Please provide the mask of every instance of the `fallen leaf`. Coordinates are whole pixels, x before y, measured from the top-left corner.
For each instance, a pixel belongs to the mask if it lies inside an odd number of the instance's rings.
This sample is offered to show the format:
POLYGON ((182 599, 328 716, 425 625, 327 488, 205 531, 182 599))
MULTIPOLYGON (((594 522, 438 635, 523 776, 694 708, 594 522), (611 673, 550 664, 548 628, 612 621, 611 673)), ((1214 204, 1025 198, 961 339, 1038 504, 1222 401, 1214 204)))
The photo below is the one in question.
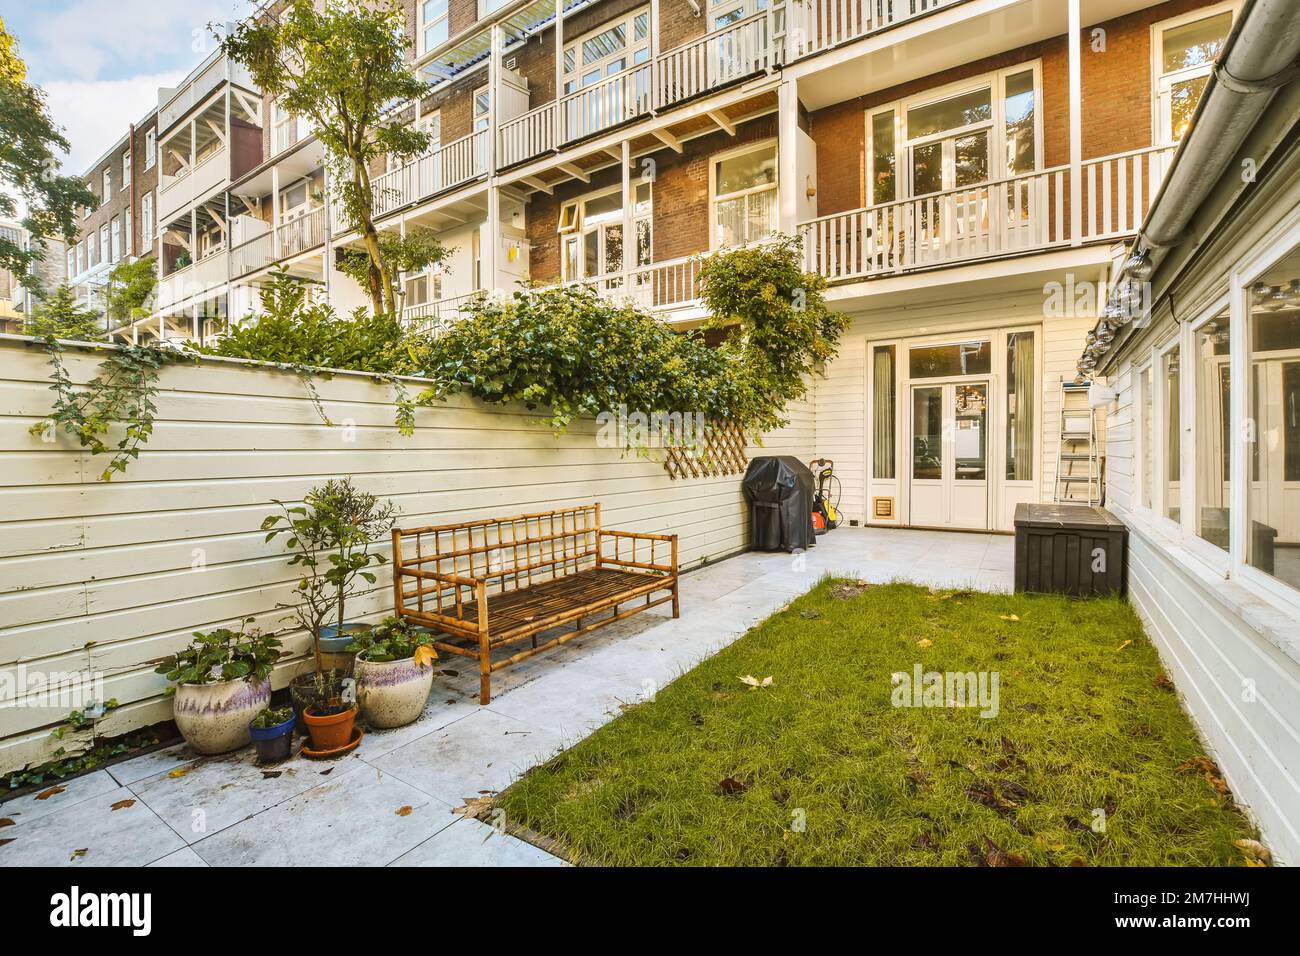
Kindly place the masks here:
POLYGON ((1000 615, 1000 619, 1005 621, 1016 622, 1020 621, 1019 615, 1014 614, 1008 614, 1000 615))
POLYGON ((443 669, 439 671, 440 674, 447 677, 454 678, 459 676, 459 671, 443 669))
POLYGON ((189 773, 193 765, 188 765, 174 769, 168 773, 168 777, 174 779, 182 777, 189 773))
POLYGON ((749 789, 749 784, 736 779, 732 777, 727 777, 718 783, 718 789, 725 795, 732 796, 742 794, 749 789))
POLYGON ((468 819, 480 819, 488 813, 492 807, 493 801, 491 797, 476 796, 464 798, 464 805, 453 809, 451 812, 468 819))
POLYGON ((44 801, 57 794, 65 792, 66 788, 59 786, 55 786, 44 791, 37 795, 35 799, 40 801, 44 801))
POLYGON ((15 821, 10 818, 6 817, 4 818, 0 818, 0 827, 12 826, 16 825, 15 821))
POLYGON ((1123 642, 1116 650, 1121 651, 1134 642, 1130 639, 1123 642))
POLYGON ((88 848, 80 848, 73 851, 70 857, 70 861, 85 857, 88 852, 88 848))
POLYGON ((136 801, 133 799, 124 799, 116 802, 111 805, 111 810, 115 811, 121 809, 127 809, 134 805, 136 801))
POLYGON ((918 647, 927 648, 933 646, 933 641, 927 638, 922 638, 916 642, 918 647))
POLYGON ((262 771, 263 779, 277 779, 282 775, 283 771, 262 771))
POLYGON ((332 772, 334 768, 330 767, 323 770, 319 772, 319 775, 328 775, 332 772))
POLYGON ((1176 767, 1176 772, 1182 773, 1192 771, 1202 774, 1207 783, 1220 794, 1226 796, 1231 793, 1230 789, 1223 778, 1219 769, 1213 760, 1203 755, 1190 759, 1176 767))
POLYGON ((1025 859, 1019 855, 1001 848, 986 836, 984 839, 988 850, 986 857, 987 864, 991 867, 1022 867, 1027 865, 1025 859))
POLYGON ((1265 863, 1256 859, 1248 858, 1244 861, 1245 867, 1266 867, 1265 863))
POLYGON ((417 666, 423 668, 431 665, 438 660, 437 654, 433 647, 426 645, 417 646, 414 656, 414 660, 417 666))
POLYGON ((8 844, 14 842, 16 838, 0 838, 0 847, 8 844))
POLYGON ((746 675, 739 678, 741 682, 749 685, 751 689, 764 688, 773 684, 773 676, 767 676, 761 680, 751 675, 746 675))
POLYGON ((404 805, 395 811, 396 815, 403 817, 409 816, 413 811, 413 807, 409 805, 404 805))
POLYGON ((1271 852, 1261 843, 1252 839, 1238 839, 1233 844, 1243 851, 1247 857, 1249 861, 1254 860, 1263 863, 1267 863, 1271 858, 1271 852))
POLYGON ((1173 690, 1175 687, 1174 682, 1167 676, 1163 674, 1159 674, 1154 678, 1153 683, 1159 688, 1167 690, 1173 690))

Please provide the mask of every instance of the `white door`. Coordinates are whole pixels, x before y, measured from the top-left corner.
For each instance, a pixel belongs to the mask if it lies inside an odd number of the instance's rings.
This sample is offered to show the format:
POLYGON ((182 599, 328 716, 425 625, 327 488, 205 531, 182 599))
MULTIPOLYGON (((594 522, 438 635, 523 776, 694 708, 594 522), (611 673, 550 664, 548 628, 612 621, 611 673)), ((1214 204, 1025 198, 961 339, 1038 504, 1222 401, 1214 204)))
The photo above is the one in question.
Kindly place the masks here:
POLYGON ((909 411, 911 450, 909 479, 910 525, 986 530, 989 526, 989 380, 964 380, 956 382, 936 382, 912 386, 909 411))

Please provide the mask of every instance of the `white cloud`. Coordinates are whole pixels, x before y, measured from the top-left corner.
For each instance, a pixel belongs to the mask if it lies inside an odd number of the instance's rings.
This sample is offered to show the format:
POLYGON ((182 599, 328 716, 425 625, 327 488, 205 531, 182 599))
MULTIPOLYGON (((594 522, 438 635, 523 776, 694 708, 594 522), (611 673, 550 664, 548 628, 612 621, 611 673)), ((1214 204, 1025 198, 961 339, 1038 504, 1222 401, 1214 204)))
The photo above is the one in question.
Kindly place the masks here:
POLYGON ((56 123, 63 126, 71 147, 70 155, 64 161, 64 173, 79 175, 87 171, 88 166, 128 132, 130 124, 138 121, 157 105, 157 88, 175 86, 186 74, 181 72, 133 77, 121 80, 92 82, 62 81, 45 84, 51 113, 56 123))

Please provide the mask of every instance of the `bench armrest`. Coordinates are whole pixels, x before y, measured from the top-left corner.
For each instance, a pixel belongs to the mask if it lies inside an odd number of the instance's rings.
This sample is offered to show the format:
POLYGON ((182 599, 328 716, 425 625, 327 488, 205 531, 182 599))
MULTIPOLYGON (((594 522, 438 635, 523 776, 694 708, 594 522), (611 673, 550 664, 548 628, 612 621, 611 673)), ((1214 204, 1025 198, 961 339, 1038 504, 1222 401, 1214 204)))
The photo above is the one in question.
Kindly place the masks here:
POLYGON ((678 535, 670 535, 600 529, 597 533, 597 566, 606 565, 652 571, 663 571, 675 576, 678 572, 678 535), (613 554, 606 552, 606 542, 613 542, 613 554), (644 548, 639 547, 640 542, 647 542, 644 548))

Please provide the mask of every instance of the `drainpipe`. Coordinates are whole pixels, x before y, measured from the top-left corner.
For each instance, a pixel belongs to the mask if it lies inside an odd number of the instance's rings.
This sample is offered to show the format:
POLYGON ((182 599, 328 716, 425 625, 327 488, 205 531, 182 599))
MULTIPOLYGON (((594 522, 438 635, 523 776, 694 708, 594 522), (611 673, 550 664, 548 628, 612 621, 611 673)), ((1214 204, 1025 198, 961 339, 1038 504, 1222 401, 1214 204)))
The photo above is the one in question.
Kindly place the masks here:
MULTIPOLYGON (((1117 288, 1125 278, 1148 279, 1173 249, 1194 236, 1188 232, 1189 224, 1281 87, 1300 78, 1300 20, 1294 0, 1251 0, 1235 25, 1198 106, 1191 128, 1180 146, 1131 248, 1131 256, 1145 255, 1145 262, 1138 266, 1131 257, 1113 284, 1117 288)), ((1133 323, 1127 324, 1108 352, 1115 356, 1117 347, 1132 333, 1133 323)), ((1107 363, 1098 361, 1099 370, 1107 363)))

